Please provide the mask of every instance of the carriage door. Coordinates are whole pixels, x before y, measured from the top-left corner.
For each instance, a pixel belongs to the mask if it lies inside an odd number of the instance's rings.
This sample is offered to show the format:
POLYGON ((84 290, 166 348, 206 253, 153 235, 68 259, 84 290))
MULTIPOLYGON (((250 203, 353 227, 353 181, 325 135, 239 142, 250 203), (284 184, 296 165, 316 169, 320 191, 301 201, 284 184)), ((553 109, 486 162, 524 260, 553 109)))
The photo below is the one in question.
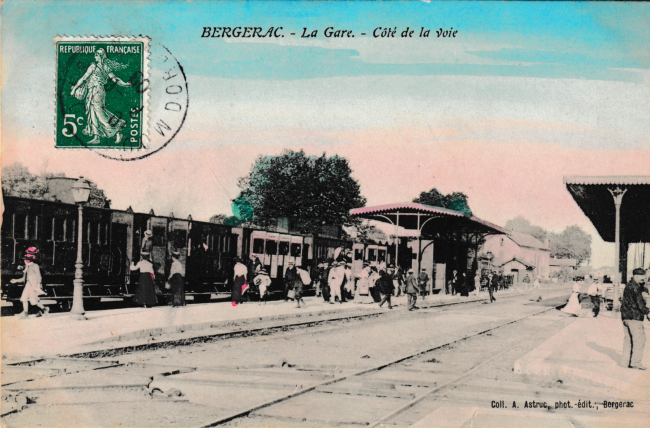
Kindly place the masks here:
POLYGON ((167 278, 168 267, 167 266, 169 263, 167 255, 167 246, 166 242, 167 232, 167 218, 152 217, 150 220, 150 228, 153 232, 152 241, 153 246, 152 249, 152 256, 154 263, 155 274, 157 278, 167 278))
POLYGON ((279 233, 267 233, 266 237, 265 248, 265 253, 264 262, 265 266, 269 264, 271 270, 269 273, 272 278, 277 278, 278 272, 278 247, 279 233))
POLYGON ((302 266, 302 236, 291 236, 291 249, 290 254, 291 258, 295 263, 296 267, 302 266))
POLYGON ((386 262, 387 250, 385 246, 381 246, 383 247, 378 247, 378 259, 377 261, 380 268, 386 268, 386 262))
POLYGON ((284 273, 288 267, 288 264, 290 260, 290 255, 291 235, 280 235, 279 239, 278 258, 278 269, 277 278, 284 278, 284 273))
POLYGON ((364 254, 364 244, 358 243, 353 243, 353 260, 352 264, 353 264, 352 268, 353 276, 358 276, 360 272, 361 272, 363 268, 364 254))

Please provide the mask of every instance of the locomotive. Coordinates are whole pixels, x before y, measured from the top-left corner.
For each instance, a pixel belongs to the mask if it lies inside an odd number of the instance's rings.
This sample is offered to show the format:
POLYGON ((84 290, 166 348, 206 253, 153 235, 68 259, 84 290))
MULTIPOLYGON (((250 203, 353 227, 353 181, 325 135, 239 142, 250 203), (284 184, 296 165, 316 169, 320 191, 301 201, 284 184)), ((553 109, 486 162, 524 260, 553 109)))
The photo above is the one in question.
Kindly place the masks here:
MULTIPOLYGON (((227 281, 232 274, 235 258, 257 257, 272 279, 271 292, 281 292, 283 275, 290 261, 313 273, 318 262, 332 257, 337 247, 353 249, 353 269, 359 271, 364 260, 373 261, 385 266, 386 246, 360 244, 335 236, 315 236, 224 225, 193 220, 191 216, 186 219, 156 215, 152 210, 148 214, 104 208, 84 207, 83 219, 82 250, 84 277, 83 296, 85 306, 90 309, 97 306, 102 298, 120 298, 130 301, 136 292, 137 276, 130 272, 130 262, 139 260, 145 231, 152 231, 152 255, 157 292, 163 299, 168 296, 164 283, 169 274, 172 251, 178 251, 186 273, 185 294, 197 302, 207 302, 214 293, 229 292, 227 281)), ((4 197, 4 210, 1 231, 1 268, 2 298, 19 307, 24 284, 11 284, 10 280, 21 276, 22 256, 30 246, 40 249, 40 266, 43 279, 44 300, 54 300, 64 310, 69 310, 72 302, 75 265, 77 253, 78 207, 72 204, 14 197, 4 197)))

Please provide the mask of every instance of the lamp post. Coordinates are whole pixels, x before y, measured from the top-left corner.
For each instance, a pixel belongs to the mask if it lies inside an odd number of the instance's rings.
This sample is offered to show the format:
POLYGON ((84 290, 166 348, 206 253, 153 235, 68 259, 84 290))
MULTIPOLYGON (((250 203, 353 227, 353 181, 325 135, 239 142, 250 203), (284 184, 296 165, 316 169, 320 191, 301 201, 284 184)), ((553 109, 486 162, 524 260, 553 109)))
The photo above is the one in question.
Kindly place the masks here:
POLYGON ((615 207, 615 267, 616 277, 614 285, 614 297, 612 310, 616 312, 620 310, 619 293, 619 288, 621 284, 620 253, 620 209, 623 197, 627 190, 628 189, 621 189, 618 187, 615 189, 608 189, 614 199, 615 207))
POLYGON ((83 215, 83 205, 88 201, 91 189, 87 181, 81 176, 78 181, 72 186, 72 192, 74 200, 78 205, 78 210, 77 257, 75 265, 75 278, 73 282, 74 286, 73 301, 70 318, 77 320, 86 320, 83 302, 83 272, 82 249, 83 215))

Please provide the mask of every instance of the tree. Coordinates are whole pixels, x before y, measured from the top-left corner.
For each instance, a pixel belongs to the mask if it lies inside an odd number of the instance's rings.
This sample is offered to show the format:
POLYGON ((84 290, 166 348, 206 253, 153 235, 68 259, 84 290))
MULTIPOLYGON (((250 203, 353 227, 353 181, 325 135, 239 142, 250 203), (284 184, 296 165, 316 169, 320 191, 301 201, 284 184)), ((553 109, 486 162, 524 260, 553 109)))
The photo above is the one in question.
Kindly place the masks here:
POLYGON ((531 222, 522 216, 518 216, 513 219, 506 221, 504 228, 510 230, 527 234, 533 236, 541 241, 545 241, 548 232, 542 228, 538 226, 531 224, 531 222))
POLYGON ((432 206, 445 208, 460 212, 467 216, 473 216, 472 212, 468 204, 468 196, 461 192, 454 192, 447 195, 443 194, 435 188, 433 188, 427 192, 421 192, 419 196, 413 199, 413 202, 432 206))
POLYGON ((29 171, 22 163, 15 163, 2 169, 2 191, 5 196, 12 196, 33 199, 54 200, 49 193, 48 184, 45 177, 32 174, 29 171))
POLYGON ((548 233, 548 237, 552 256, 558 258, 570 258, 575 259, 578 266, 583 262, 589 260, 591 256, 591 243, 592 239, 590 235, 584 231, 577 225, 567 227, 561 234, 548 233))
POLYGON ((376 243, 380 241, 385 241, 389 239, 384 232, 375 226, 371 224, 368 220, 354 219, 348 224, 356 231, 356 235, 354 238, 355 242, 367 244, 368 243, 376 243))
MULTIPOLYGON (((31 174, 27 168, 21 163, 15 163, 3 169, 2 174, 2 191, 5 196, 12 196, 24 198, 62 202, 62 201, 50 192, 48 178, 65 177, 65 174, 60 172, 37 175, 31 174)), ((103 207, 110 206, 110 201, 106 196, 104 191, 97 186, 92 180, 87 180, 91 189, 88 204, 88 206, 104 208, 103 207)))
POLYGON ((351 219, 349 214, 350 210, 364 206, 367 200, 360 195, 360 187, 357 181, 351 177, 352 171, 347 160, 336 155, 328 157, 324 154, 319 157, 314 156, 308 157, 302 150, 298 152, 286 150, 279 156, 259 156, 248 175, 239 179, 240 194, 233 202, 233 214, 242 221, 250 221, 263 225, 274 219, 281 217, 295 218, 299 220, 298 226, 302 233, 319 234, 323 225, 338 225, 349 224, 351 219))
POLYGON ((223 224, 227 217, 229 217, 224 214, 219 214, 212 216, 209 220, 210 223, 223 224))

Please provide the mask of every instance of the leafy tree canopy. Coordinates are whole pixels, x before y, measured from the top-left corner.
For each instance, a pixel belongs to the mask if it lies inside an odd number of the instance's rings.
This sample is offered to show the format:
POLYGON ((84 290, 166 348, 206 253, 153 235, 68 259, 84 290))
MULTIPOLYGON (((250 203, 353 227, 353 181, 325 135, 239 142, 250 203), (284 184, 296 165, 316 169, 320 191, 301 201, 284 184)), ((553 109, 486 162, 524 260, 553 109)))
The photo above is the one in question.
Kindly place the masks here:
POLYGON ((591 245, 592 237, 576 225, 568 227, 559 234, 549 233, 548 237, 551 250, 551 255, 557 258, 571 258, 576 260, 577 266, 583 262, 591 259, 591 245))
POLYGON ((591 259, 591 245, 592 237, 577 225, 569 226, 562 232, 558 234, 549 232, 538 226, 532 225, 530 221, 521 216, 519 216, 506 222, 505 227, 507 229, 531 235, 540 240, 544 241, 548 240, 548 244, 551 250, 551 256, 558 258, 568 258, 575 259, 578 265, 591 259))
POLYGON ((445 195, 435 188, 433 188, 427 192, 421 192, 419 196, 413 199, 413 202, 433 206, 445 208, 460 212, 467 216, 473 216, 472 212, 468 204, 468 196, 461 192, 455 192, 445 195))
MULTIPOLYGON (((22 163, 15 163, 2 169, 2 190, 4 195, 33 199, 37 199, 60 202, 60 199, 50 192, 48 178, 65 177, 65 173, 51 173, 39 175, 32 174, 22 163)), ((108 204, 110 207, 110 200, 106 197, 105 192, 101 189, 92 181, 88 180, 91 190, 87 206, 100 207, 104 207, 108 204)))
POLYGON ((218 215, 213 215, 209 220, 210 223, 220 224, 224 224, 224 222, 228 216, 227 216, 224 214, 216 214, 218 215))
POLYGON ((538 239, 542 241, 546 240, 547 235, 547 231, 540 227, 535 225, 531 224, 531 222, 522 216, 518 216, 513 219, 506 221, 504 228, 510 230, 527 234, 533 236, 538 239))
POLYGON ((321 157, 313 156, 309 157, 302 151, 285 150, 280 156, 259 156, 248 175, 239 180, 240 193, 233 203, 233 215, 241 221, 251 221, 262 225, 279 217, 298 218, 301 232, 318 234, 324 225, 337 225, 350 224, 349 210, 365 206, 366 199, 360 195, 360 187, 357 181, 351 177, 352 171, 346 158, 335 155, 328 158, 324 153, 321 157))

